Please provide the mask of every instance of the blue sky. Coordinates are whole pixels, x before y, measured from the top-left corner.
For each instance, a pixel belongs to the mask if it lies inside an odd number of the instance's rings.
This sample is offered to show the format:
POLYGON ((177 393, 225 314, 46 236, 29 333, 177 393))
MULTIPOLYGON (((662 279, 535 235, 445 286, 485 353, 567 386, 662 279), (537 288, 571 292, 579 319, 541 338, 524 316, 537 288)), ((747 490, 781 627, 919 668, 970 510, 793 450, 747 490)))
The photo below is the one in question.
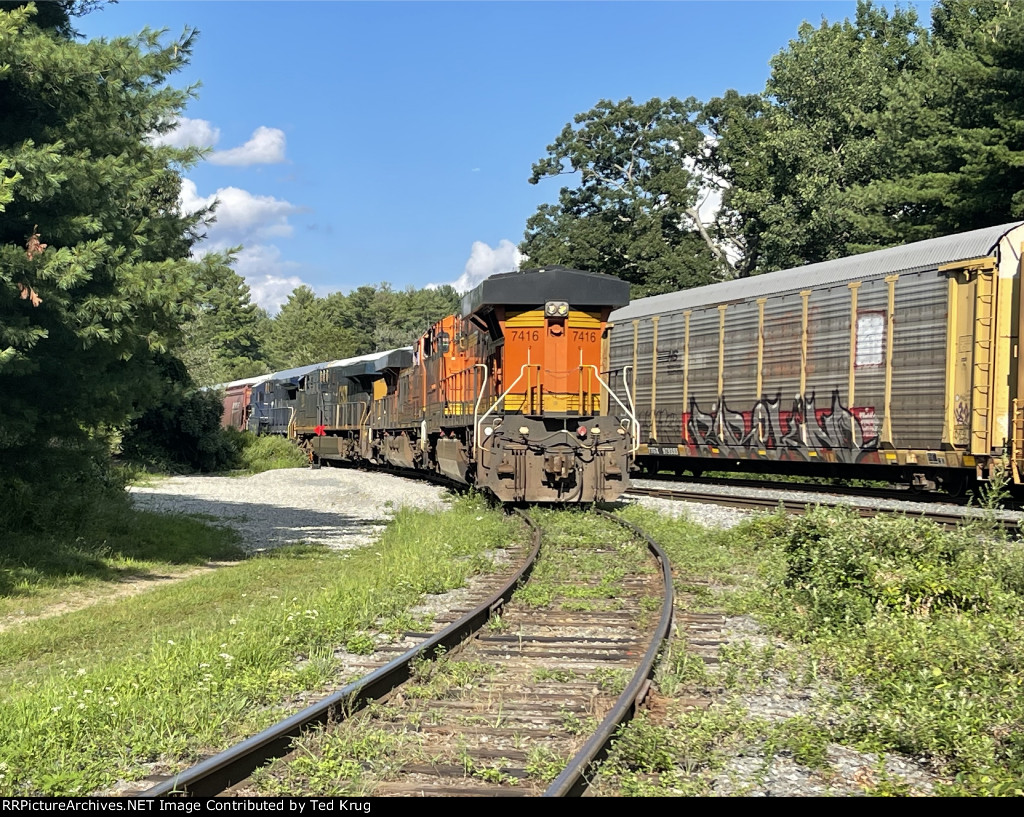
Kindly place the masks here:
POLYGON ((175 137, 214 146, 212 156, 186 174, 182 205, 194 207, 217 198, 219 216, 204 243, 209 249, 244 244, 236 269, 248 282, 256 301, 273 312, 300 283, 322 294, 386 281, 396 288, 452 282, 466 288, 491 273, 512 270, 526 221, 540 204, 557 200, 559 181, 527 183, 531 168, 568 121, 603 99, 689 97, 705 100, 732 88, 745 93, 763 90, 771 58, 794 37, 801 22, 837 21, 854 14, 856 4, 845 0, 672 2, 309 2, 302 0, 156 2, 123 0, 78 19, 75 26, 87 39, 133 34, 148 26, 176 35, 189 25, 200 30, 191 64, 171 80, 175 86, 203 83, 175 137))

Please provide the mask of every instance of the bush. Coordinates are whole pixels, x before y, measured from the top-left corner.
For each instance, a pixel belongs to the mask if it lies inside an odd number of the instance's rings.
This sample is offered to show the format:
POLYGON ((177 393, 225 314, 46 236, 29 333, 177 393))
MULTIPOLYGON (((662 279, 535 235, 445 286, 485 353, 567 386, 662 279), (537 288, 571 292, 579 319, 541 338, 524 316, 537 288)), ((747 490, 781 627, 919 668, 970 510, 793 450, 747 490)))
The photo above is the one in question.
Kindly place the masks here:
POLYGON ((55 441, 46 446, 4 451, 4 467, 0 473, 0 532, 11 533, 15 531, 52 533, 72 537, 77 536, 100 509, 127 505, 128 501, 124 489, 129 475, 125 470, 112 465, 105 444, 97 441, 84 441, 73 444, 55 441))
POLYGON ((803 612, 806 626, 831 629, 864 623, 881 610, 927 616, 936 610, 960 611, 989 608, 1000 595, 1015 589, 1002 583, 1003 576, 1014 586, 1017 575, 1010 565, 993 559, 986 545, 966 531, 946 531, 929 521, 890 514, 865 521, 849 510, 834 508, 816 508, 806 515, 792 518, 775 536, 775 545, 782 550, 786 562, 779 589, 803 612))
POLYGON ((124 456, 130 460, 158 470, 171 471, 186 469, 207 472, 229 470, 240 466, 241 434, 220 427, 223 405, 217 392, 194 391, 189 393, 174 388, 160 405, 148 411, 133 422, 125 433, 122 448, 124 456))
POLYGON ((250 433, 237 432, 240 449, 240 467, 251 473, 259 473, 264 471, 282 468, 302 467, 308 464, 308 456, 293 443, 281 437, 267 436, 255 436, 250 433))

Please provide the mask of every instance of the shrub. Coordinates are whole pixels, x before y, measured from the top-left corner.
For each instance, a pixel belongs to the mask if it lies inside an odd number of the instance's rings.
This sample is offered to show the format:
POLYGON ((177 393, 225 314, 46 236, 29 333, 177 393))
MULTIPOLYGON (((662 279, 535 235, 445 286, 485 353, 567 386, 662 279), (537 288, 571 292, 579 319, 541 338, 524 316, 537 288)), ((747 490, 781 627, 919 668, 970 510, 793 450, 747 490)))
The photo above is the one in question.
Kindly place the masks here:
POLYGON ((308 464, 307 455, 291 442, 281 437, 265 436, 256 436, 248 432, 235 432, 238 434, 240 455, 239 462, 240 467, 251 473, 259 473, 264 471, 282 468, 302 467, 308 464))
POLYGON ((217 392, 184 392, 174 388, 160 405, 151 409, 134 421, 124 435, 122 451, 129 460, 162 470, 195 470, 207 472, 237 468, 239 464, 240 434, 221 428, 222 402, 217 392))
MULTIPOLYGON (((863 623, 880 610, 927 615, 939 609, 957 611, 988 608, 1004 590, 985 545, 966 531, 947 532, 929 521, 896 515, 886 515, 867 520, 859 518, 853 511, 835 508, 816 508, 806 515, 788 520, 786 527, 775 535, 775 544, 784 552, 785 566, 779 590, 788 595, 805 616, 807 626, 833 628, 863 623)), ((1009 563, 1002 565, 1001 573, 1011 580, 1017 575, 1009 563)))

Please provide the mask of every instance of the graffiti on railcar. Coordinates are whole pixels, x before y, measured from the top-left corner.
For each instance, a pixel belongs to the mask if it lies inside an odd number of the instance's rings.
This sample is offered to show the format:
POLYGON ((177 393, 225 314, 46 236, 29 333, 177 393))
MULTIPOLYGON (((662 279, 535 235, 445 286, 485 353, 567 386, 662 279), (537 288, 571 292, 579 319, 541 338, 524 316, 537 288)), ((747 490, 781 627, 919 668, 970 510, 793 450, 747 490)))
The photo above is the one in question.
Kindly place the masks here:
POLYGON ((690 399, 690 411, 683 414, 684 441, 704 456, 718 454, 729 457, 732 452, 756 450, 766 452, 771 449, 775 458, 787 458, 787 454, 805 458, 815 456, 809 451, 824 450, 832 452, 839 462, 855 462, 863 453, 876 451, 878 447, 878 425, 873 407, 847 407, 842 404, 839 389, 832 391, 830 407, 816 407, 815 393, 802 397, 795 397, 788 411, 782 409, 783 400, 780 392, 773 399, 763 395, 748 411, 737 411, 728 407, 722 396, 705 412, 694 398, 690 399))

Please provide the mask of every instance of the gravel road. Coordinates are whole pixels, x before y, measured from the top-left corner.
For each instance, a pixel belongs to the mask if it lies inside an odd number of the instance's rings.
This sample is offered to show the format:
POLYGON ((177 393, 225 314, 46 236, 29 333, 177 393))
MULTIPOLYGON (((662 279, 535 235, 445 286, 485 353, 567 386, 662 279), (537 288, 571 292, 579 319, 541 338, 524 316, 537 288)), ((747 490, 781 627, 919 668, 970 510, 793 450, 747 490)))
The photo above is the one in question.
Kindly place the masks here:
POLYGON ((179 476, 168 478, 148 487, 131 487, 130 492, 136 506, 145 510, 200 515, 239 531, 244 549, 252 552, 298 542, 318 542, 335 549, 345 549, 369 543, 400 507, 439 509, 444 507, 445 488, 386 474, 343 468, 304 469, 297 468, 270 471, 247 477, 204 476, 179 476))

